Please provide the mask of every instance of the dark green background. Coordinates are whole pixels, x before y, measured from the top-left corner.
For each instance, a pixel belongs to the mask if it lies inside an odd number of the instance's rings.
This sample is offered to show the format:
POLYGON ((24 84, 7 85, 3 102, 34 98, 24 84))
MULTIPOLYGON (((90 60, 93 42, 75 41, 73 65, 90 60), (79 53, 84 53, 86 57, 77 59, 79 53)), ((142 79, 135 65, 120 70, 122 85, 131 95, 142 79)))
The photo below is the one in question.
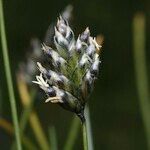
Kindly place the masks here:
MULTIPOLYGON (((132 24, 134 13, 141 11, 145 13, 146 17, 146 35, 147 39, 146 48, 148 73, 150 69, 149 65, 150 63, 150 52, 148 51, 150 46, 150 20, 150 0, 85 0, 87 1, 79 0, 70 1, 64 0, 4 0, 4 6, 6 26, 10 58, 14 81, 15 83, 15 72, 17 69, 20 62, 25 59, 26 50, 32 37, 37 37, 42 40, 50 23, 54 21, 61 11, 69 4, 73 4, 74 8, 73 16, 73 24, 76 35, 82 32, 86 26, 89 26, 93 37, 99 34, 103 34, 105 38, 101 57, 102 61, 99 77, 96 83, 94 91, 89 102, 91 114, 92 127, 94 140, 94 145, 96 150, 146 150, 147 148, 146 138, 143 126, 142 118, 138 101, 133 61, 132 38, 132 24)), ((63 146, 69 126, 71 123, 72 114, 55 105, 49 104, 45 104, 42 100, 36 102, 35 107, 39 114, 43 126, 46 131, 48 124, 57 126, 56 127, 58 137, 59 149, 63 146)), ((2 93, 3 112, 1 111, 2 116, 11 121, 10 107, 6 90, 7 90, 1 52, 0 53, 0 67, 1 71, 0 80, 0 86, 2 93)), ((12 138, 9 138, 5 132, 1 130, 3 137, 0 141, 0 145, 8 148, 8 143, 11 143, 12 138)), ((82 144, 81 133, 77 141, 76 149, 82 149, 82 144)), ((18 99, 17 104, 20 115, 21 112, 21 106, 18 99)), ((30 129, 27 129, 29 135, 30 129)))

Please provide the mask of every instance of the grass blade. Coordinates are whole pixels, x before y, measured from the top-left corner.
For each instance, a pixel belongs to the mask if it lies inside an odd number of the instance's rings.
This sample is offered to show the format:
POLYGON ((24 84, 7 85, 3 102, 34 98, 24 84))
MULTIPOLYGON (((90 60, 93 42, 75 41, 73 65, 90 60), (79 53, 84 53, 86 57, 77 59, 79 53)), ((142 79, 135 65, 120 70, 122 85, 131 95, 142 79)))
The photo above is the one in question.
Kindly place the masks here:
POLYGON ((79 118, 75 117, 74 117, 72 121, 71 125, 67 138, 66 143, 64 147, 64 150, 72 150, 74 146, 75 142, 76 139, 79 131, 80 123, 81 125, 79 118))
POLYGON ((54 126, 50 127, 49 128, 49 137, 51 148, 53 150, 58 150, 57 141, 56 131, 54 126))
POLYGON ((141 110, 142 117, 143 119, 143 123, 145 128, 145 132, 147 137, 148 149, 150 150, 150 116, 149 118, 150 112, 150 102, 149 100, 150 98, 148 84, 148 76, 146 66, 146 60, 145 45, 146 41, 145 26, 145 18, 144 14, 140 13, 138 14, 136 14, 133 20, 133 43, 134 49, 133 47, 134 57, 134 62, 136 81, 138 94, 139 98, 139 102, 141 110))

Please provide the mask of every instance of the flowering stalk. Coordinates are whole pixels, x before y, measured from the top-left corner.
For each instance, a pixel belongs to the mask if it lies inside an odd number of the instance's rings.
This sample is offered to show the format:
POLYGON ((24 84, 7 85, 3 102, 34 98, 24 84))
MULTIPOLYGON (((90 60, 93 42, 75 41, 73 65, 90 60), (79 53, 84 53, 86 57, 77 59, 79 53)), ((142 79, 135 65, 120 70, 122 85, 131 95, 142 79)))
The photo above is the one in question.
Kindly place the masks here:
POLYGON ((83 127, 84 143, 87 143, 85 118, 84 111, 85 105, 90 94, 93 88, 94 82, 97 77, 99 70, 99 66, 100 62, 99 57, 99 53, 101 46, 97 44, 96 39, 90 36, 89 28, 86 28, 85 31, 78 36, 77 40, 75 40, 74 32, 73 32, 68 23, 65 19, 60 16, 58 19, 57 24, 55 28, 54 42, 55 48, 50 47, 43 43, 42 48, 44 52, 48 57, 48 62, 45 66, 38 62, 37 63, 38 68, 41 74, 36 76, 36 81, 32 81, 39 85, 42 90, 46 93, 47 97, 45 102, 49 102, 53 103, 58 104, 67 110, 75 113, 81 120, 83 127))
POLYGON ((85 121, 82 126, 83 130, 82 128, 83 136, 83 142, 84 150, 88 150, 88 143, 87 132, 86 121, 85 121))

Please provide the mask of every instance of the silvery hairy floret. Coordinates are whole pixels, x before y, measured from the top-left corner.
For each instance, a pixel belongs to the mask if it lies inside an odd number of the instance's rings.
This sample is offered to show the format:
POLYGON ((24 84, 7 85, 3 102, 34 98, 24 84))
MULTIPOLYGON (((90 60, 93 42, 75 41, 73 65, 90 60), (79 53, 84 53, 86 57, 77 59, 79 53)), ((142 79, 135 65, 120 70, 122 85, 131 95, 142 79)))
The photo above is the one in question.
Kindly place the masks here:
POLYGON ((83 122, 85 120, 84 115, 84 110, 86 102, 93 88, 94 82, 98 75, 100 62, 99 57, 99 53, 101 46, 97 44, 96 39, 90 36, 90 31, 87 27, 84 32, 80 34, 76 40, 73 32, 67 21, 61 16, 60 16, 55 27, 54 42, 55 47, 50 47, 45 44, 42 44, 42 49, 44 53, 48 56, 48 61, 50 61, 50 66, 45 66, 39 62, 36 62, 41 75, 37 75, 36 78, 37 81, 32 81, 37 84, 38 84, 41 89, 46 93, 47 97, 46 102, 56 103, 64 108, 77 114, 83 122))
MULTIPOLYGON (((47 46, 54 45, 54 41, 53 43, 54 39, 53 41, 54 38, 53 37, 55 33, 54 27, 55 25, 54 21, 53 23, 51 23, 47 31, 46 30, 45 40, 44 41, 47 46)), ((70 23, 72 20, 72 16, 73 6, 71 5, 70 5, 66 6, 66 8, 61 12, 61 16, 70 23)))

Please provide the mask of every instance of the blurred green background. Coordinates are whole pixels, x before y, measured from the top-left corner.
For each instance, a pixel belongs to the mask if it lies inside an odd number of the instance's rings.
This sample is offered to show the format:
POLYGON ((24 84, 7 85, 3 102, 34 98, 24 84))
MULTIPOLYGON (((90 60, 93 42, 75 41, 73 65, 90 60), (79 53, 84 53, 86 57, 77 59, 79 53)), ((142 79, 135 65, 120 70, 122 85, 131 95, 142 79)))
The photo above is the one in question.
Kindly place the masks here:
MULTIPOLYGON (((13 77, 16 89, 15 74, 18 68, 19 63, 25 59, 26 50, 29 46, 30 41, 32 37, 37 37, 43 40, 47 29, 51 22, 55 21, 59 14, 68 4, 72 4, 74 8, 73 13, 73 22, 72 22, 76 36, 84 30, 88 25, 90 29, 93 37, 102 33, 105 39, 102 50, 101 57, 102 62, 99 77, 96 83, 94 91, 90 97, 89 104, 91 115, 91 120, 94 142, 94 146, 96 150, 147 150, 147 143, 146 136, 139 104, 136 83, 133 54, 133 17, 138 12, 143 12, 146 16, 146 56, 148 73, 150 76, 150 52, 148 51, 150 47, 150 0, 127 0, 123 1, 117 0, 88 0, 84 1, 80 0, 69 1, 65 0, 46 0, 42 1, 36 0, 8 0, 4 2, 4 7, 6 27, 11 67, 13 73, 13 77)), ((57 106, 43 103, 45 97, 41 100, 36 100, 35 107, 40 117, 42 125, 46 132, 49 124, 54 125, 56 129, 58 140, 60 150, 64 143, 68 129, 71 123, 72 113, 68 112, 57 106)), ((0 64, 1 74, 0 76, 1 108, 0 112, 2 117, 10 121, 11 121, 10 105, 8 99, 7 89, 1 51, 0 52, 0 64)), ((0 147, 4 147, 4 149, 8 149, 13 139, 4 130, 0 129, 0 147)), ((82 149, 82 139, 79 133, 76 144, 75 149, 82 149)), ((22 111, 20 102, 17 98, 17 103, 18 115, 22 111)), ((26 133, 32 137, 29 125, 26 133)), ((16 91, 16 95, 18 95, 17 89, 16 91)))

